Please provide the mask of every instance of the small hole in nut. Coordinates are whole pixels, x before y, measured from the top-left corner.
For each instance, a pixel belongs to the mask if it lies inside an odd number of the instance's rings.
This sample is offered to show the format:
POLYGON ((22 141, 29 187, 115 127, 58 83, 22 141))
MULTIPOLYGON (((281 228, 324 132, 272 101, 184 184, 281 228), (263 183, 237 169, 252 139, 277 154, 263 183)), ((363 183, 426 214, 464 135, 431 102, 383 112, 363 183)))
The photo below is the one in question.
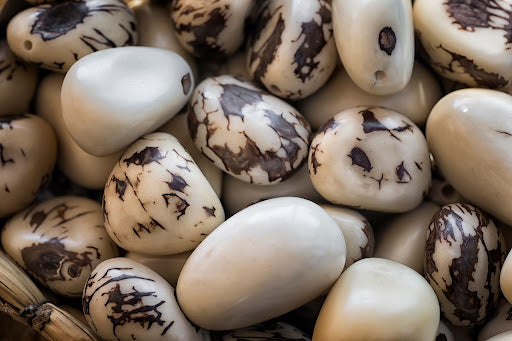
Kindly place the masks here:
POLYGON ((23 45, 26 50, 29 51, 32 49, 33 45, 31 41, 30 40, 26 40, 23 45))
POLYGON ((446 197, 451 197, 455 192, 454 188, 449 184, 445 184, 442 188, 441 193, 446 197))
POLYGON ((374 73, 374 79, 375 83, 376 83, 383 80, 386 76, 385 72, 380 70, 374 73))

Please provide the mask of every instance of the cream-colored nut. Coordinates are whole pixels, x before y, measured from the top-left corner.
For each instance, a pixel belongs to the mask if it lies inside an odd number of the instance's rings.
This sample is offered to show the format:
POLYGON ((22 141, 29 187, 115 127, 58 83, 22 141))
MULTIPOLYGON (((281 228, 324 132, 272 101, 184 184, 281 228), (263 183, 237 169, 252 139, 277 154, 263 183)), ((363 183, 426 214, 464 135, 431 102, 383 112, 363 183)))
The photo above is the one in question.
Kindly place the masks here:
POLYGON ((173 117, 186 103, 194 87, 194 79, 189 66, 179 55, 171 51, 148 47, 124 47, 99 51, 80 60, 67 73, 62 86, 61 98, 63 118, 70 134, 80 147, 89 153, 98 156, 105 156, 122 150, 141 136, 154 130, 173 117))
POLYGON ((481 328, 478 334, 478 341, 485 341, 501 333, 508 331, 512 331, 512 305, 505 300, 502 299, 497 309, 497 313, 481 328))
POLYGON ((512 225, 512 193, 509 189, 512 182, 512 153, 509 145, 512 140, 512 96, 498 91, 481 89, 465 89, 453 92, 441 99, 432 110, 427 123, 426 134, 430 149, 440 170, 446 179, 462 196, 504 222, 512 225))
POLYGON ((84 151, 73 139, 70 135, 66 127, 62 116, 61 105, 61 89, 64 78, 64 75, 56 73, 51 73, 42 80, 38 88, 36 99, 36 113, 45 119, 51 124, 55 131, 59 142, 59 149, 57 162, 60 169, 67 177, 75 183, 83 187, 93 189, 103 189, 110 173, 122 152, 100 157, 95 156, 84 151))
POLYGON ((355 210, 334 206, 323 205, 321 206, 339 226, 343 234, 346 244, 347 254, 346 258, 345 269, 357 261, 364 258, 372 257, 374 252, 374 234, 370 224, 366 218, 355 210))
POLYGON ((308 120, 314 129, 320 128, 322 124, 341 111, 360 105, 371 105, 384 107, 401 113, 419 126, 424 125, 432 108, 442 95, 438 81, 430 70, 419 62, 415 62, 410 80, 404 89, 392 95, 382 96, 369 94, 358 87, 350 78, 347 73, 342 67, 338 68, 328 82, 317 92, 311 96, 297 103, 298 108, 308 120))
POLYGON ((38 193, 46 186, 55 163, 57 154, 57 142, 54 131, 49 124, 38 116, 27 114, 0 117, 0 170, 1 174, 0 181, 0 217, 5 217, 22 209, 35 199, 38 193))
POLYGON ((512 251, 510 251, 507 256, 503 265, 500 277, 500 284, 501 290, 504 296, 508 302, 512 304, 512 262, 512 251))
POLYGON ((434 215, 426 236, 425 255, 425 277, 435 291, 440 302, 441 309, 446 319, 455 326, 476 326, 492 314, 497 305, 499 297, 499 282, 500 272, 505 256, 505 243, 503 237, 493 222, 486 214, 477 208, 468 204, 458 203, 444 206, 434 215))
POLYGON ((512 1, 508 0, 485 1, 473 0, 462 1, 454 0, 416 0, 414 4, 414 24, 418 39, 423 48, 426 61, 442 76, 471 86, 480 87, 501 88, 507 86, 512 78, 512 30, 506 18, 510 18, 512 1))
POLYGON ((453 203, 462 202, 466 201, 453 187, 452 185, 445 180, 435 179, 435 177, 432 181, 431 187, 426 197, 431 201, 437 204, 442 206, 453 203))
POLYGON ((229 174, 243 181, 263 185, 275 184, 289 177, 307 156, 307 150, 311 133, 309 124, 298 111, 284 101, 257 88, 251 83, 239 80, 231 76, 226 75, 207 79, 200 83, 193 93, 188 114, 188 126, 197 148, 218 167, 229 174))
POLYGON ((286 197, 267 200, 253 205, 237 213, 216 229, 195 249, 182 270, 177 284, 177 295, 180 306, 192 322, 206 329, 219 330, 242 328, 268 320, 297 308, 318 296, 338 278, 345 264, 346 250, 343 234, 338 226, 321 207, 305 199, 286 197))
POLYGON ((186 112, 181 112, 158 129, 158 131, 168 133, 176 137, 180 143, 188 152, 210 184, 214 189, 217 195, 220 197, 222 193, 223 176, 223 172, 209 160, 198 150, 191 137, 188 128, 186 112))
POLYGON ((82 300, 84 313, 87 321, 93 330, 105 341, 133 340, 194 341, 210 341, 209 333, 191 324, 181 310, 176 300, 174 288, 155 272, 147 267, 133 260, 125 258, 113 258, 100 263, 91 274, 84 288, 82 300))
POLYGON ((358 208, 386 212, 406 212, 420 204, 430 185, 431 174, 427 143, 422 133, 416 125, 399 113, 379 107, 356 107, 339 113, 324 124, 318 131, 311 145, 309 155, 309 171, 313 185, 324 198, 332 203, 345 205, 358 208))
POLYGON ((428 202, 424 202, 410 212, 395 216, 388 221, 379 229, 379 233, 376 237, 375 257, 389 259, 405 265, 415 270, 422 275, 424 271, 424 262, 425 240, 428 228, 435 213, 439 210, 440 206, 434 203, 428 202))
POLYGON ((411 0, 366 0, 360 1, 332 0, 334 35, 338 52, 344 66, 354 83, 366 92, 377 95, 389 95, 400 91, 405 88, 411 76, 414 60, 414 32, 411 0))
POLYGON ((7 30, 7 40, 14 53, 23 59, 37 64, 41 67, 59 72, 67 72, 74 63, 81 58, 96 51, 121 46, 135 45, 137 41, 137 30, 134 15, 124 2, 120 0, 80 0, 50 3, 29 8, 17 14, 9 23, 7 30))
POLYGON ((193 160, 174 136, 164 133, 153 133, 143 137, 127 149, 113 169, 105 187, 103 203, 105 224, 109 234, 118 245, 127 250, 150 255, 170 255, 192 250, 213 230, 224 221, 224 211, 220 201, 215 192, 193 160))
POLYGON ((191 250, 187 252, 165 256, 153 256, 132 252, 128 252, 124 257, 131 259, 140 263, 146 266, 156 272, 161 276, 174 287, 176 286, 179 276, 184 265, 186 261, 192 252, 191 250))
POLYGON ((446 324, 441 320, 440 321, 437 334, 435 341, 456 341, 452 332, 446 324))
POLYGON ((227 174, 224 176, 223 185, 223 194, 222 199, 224 207, 229 214, 234 214, 255 203, 272 198, 290 196, 303 198, 315 202, 319 202, 323 200, 321 196, 316 190, 312 184, 309 176, 307 163, 303 163, 296 172, 293 173, 289 178, 282 182, 269 186, 263 186, 247 183, 227 174))
POLYGON ((334 341, 399 340, 432 341, 436 337, 440 316, 439 306, 435 293, 422 276, 413 270, 401 264, 388 260, 377 258, 368 258, 356 262, 343 273, 331 290, 322 308, 316 323, 313 337, 314 341, 334 341))
POLYGON ((254 0, 225 0, 207 1, 185 0, 173 0, 169 6, 177 35, 177 38, 185 49, 197 57, 221 59, 232 54, 237 51, 244 39, 244 27, 246 18, 249 16, 255 2, 254 0))
POLYGON ((55 198, 38 203, 20 212, 9 220, 2 231, 1 240, 5 252, 40 282, 58 294, 70 297, 81 297, 83 288, 89 275, 96 266, 103 261, 118 255, 118 249, 109 237, 104 227, 102 211, 100 204, 88 198, 69 196, 55 198))
POLYGON ((264 85, 267 90, 280 97, 295 100, 307 97, 316 91, 324 85, 334 70, 338 60, 335 43, 332 31, 332 20, 330 3, 324 0, 303 0, 299 1, 277 0, 271 0, 264 3, 254 28, 254 32, 248 41, 247 56, 247 65, 252 78, 257 82, 264 85))
POLYGON ((224 333, 219 339, 218 341, 231 341, 254 340, 273 340, 288 341, 286 340, 295 341, 312 341, 305 333, 289 324, 282 322, 269 322, 257 325, 224 333))
POLYGON ((20 114, 27 112, 37 84, 38 78, 38 71, 36 66, 19 61, 10 49, 6 41, 0 41, 0 116, 20 114))

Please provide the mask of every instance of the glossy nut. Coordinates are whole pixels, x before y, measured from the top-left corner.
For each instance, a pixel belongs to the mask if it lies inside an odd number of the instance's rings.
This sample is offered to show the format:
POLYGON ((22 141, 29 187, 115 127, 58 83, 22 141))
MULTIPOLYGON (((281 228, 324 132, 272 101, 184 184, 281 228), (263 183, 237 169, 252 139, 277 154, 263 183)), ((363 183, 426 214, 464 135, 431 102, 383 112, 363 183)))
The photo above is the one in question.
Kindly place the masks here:
POLYGON ((66 72, 79 59, 96 51, 115 47, 135 45, 137 41, 137 29, 134 15, 124 2, 120 0, 80 0, 78 1, 67 1, 41 5, 27 9, 17 14, 9 23, 7 30, 7 40, 14 53, 23 59, 37 64, 41 67, 59 72, 66 72))
POLYGON ((317 133, 310 147, 309 158, 309 171, 313 185, 324 198, 332 203, 345 205, 358 208, 386 212, 405 212, 416 207, 427 193, 431 179, 429 155, 426 140, 417 126, 401 114, 380 107, 356 107, 342 112, 327 121, 317 133))
POLYGON ((267 90, 280 97, 295 100, 307 97, 323 86, 330 76, 337 64, 338 58, 332 31, 331 7, 327 0, 303 0, 299 1, 271 0, 264 3, 248 43, 247 52, 247 63, 249 72, 254 80, 258 83, 264 85, 267 90))
POLYGON ((411 0, 372 0, 358 1, 332 0, 333 12, 334 34, 339 55, 345 68, 353 81, 366 92, 377 95, 388 95, 402 91, 410 80, 414 59, 414 37, 411 0))
POLYGON ((55 163, 57 154, 57 142, 54 131, 49 124, 39 117, 28 114, 0 117, 0 167, 2 175, 0 179, 0 217, 5 217, 22 209, 35 199, 38 193, 46 186, 55 163))
POLYGON ((81 297, 83 288, 89 275, 96 266, 103 261, 118 255, 118 249, 109 237, 104 227, 101 206, 96 202, 83 197, 66 196, 55 198, 38 203, 20 212, 9 220, 2 231, 1 239, 4 250, 11 257, 23 268, 40 282, 58 294, 74 298, 81 297))

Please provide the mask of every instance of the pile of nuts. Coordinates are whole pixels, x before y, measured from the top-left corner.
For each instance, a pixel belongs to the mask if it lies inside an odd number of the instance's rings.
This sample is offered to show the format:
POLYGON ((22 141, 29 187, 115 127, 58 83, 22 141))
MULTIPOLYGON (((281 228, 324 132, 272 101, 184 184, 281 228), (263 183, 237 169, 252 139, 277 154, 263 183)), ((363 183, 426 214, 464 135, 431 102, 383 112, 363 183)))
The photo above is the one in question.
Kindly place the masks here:
MULTIPOLYGON (((512 0, 172 0, 168 3, 134 0, 31 0, 10 19, 0 35, 0 310, 52 340, 312 340, 316 341, 423 340, 512 340, 512 255, 507 258, 512 239, 512 0)), ((19 330, 2 328, 1 339, 19 330)), ((0 5, 0 23, 9 6, 0 5)))

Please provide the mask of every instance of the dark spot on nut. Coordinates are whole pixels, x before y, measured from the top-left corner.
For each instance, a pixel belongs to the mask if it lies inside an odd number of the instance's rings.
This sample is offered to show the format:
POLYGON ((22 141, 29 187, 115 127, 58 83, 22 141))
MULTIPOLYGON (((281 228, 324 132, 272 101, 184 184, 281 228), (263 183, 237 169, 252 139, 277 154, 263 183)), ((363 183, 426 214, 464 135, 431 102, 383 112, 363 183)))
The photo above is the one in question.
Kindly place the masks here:
POLYGON ((380 49, 386 53, 387 55, 391 55, 396 45, 396 37, 394 32, 391 27, 385 27, 380 31, 378 41, 380 49))
POLYGON ((181 82, 183 90, 184 95, 187 95, 191 87, 191 78, 190 73, 187 73, 186 75, 182 77, 181 82))
POLYGON ((51 40, 59 37, 76 28, 78 24, 83 23, 85 18, 89 15, 89 9, 85 2, 86 1, 67 1, 63 2, 58 2, 50 5, 50 7, 41 9, 37 14, 37 18, 34 23, 31 30, 31 34, 39 34, 44 41, 51 40))
POLYGON ((356 165, 364 169, 364 171, 369 172, 371 171, 372 167, 371 163, 367 155, 363 150, 358 147, 354 147, 348 156, 352 159, 352 165, 356 165))

